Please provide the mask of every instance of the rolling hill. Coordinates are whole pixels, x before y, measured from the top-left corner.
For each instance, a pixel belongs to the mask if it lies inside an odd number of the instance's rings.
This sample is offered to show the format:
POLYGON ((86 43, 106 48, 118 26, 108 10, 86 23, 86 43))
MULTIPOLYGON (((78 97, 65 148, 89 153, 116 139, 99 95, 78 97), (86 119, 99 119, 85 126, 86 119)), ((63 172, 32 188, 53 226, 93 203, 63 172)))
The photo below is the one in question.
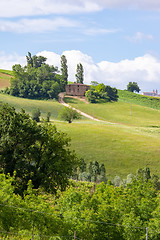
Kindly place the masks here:
POLYGON ((112 178, 116 175, 123 177, 130 173, 135 173, 138 168, 150 167, 152 173, 157 174, 160 178, 160 164, 159 166, 160 154, 160 99, 145 97, 141 95, 119 90, 119 101, 114 103, 90 104, 71 98, 65 98, 65 101, 74 107, 83 111, 104 121, 105 122, 97 122, 85 118, 75 121, 71 124, 66 123, 58 120, 58 112, 64 107, 56 101, 51 100, 45 101, 24 99, 2 94, 0 94, 0 101, 6 102, 15 107, 18 111, 23 107, 30 115, 33 109, 38 108, 42 111, 42 118, 46 118, 47 112, 51 112, 51 119, 56 125, 58 129, 68 134, 71 138, 71 148, 75 149, 78 156, 83 157, 87 162, 96 160, 105 164, 108 177, 112 178))

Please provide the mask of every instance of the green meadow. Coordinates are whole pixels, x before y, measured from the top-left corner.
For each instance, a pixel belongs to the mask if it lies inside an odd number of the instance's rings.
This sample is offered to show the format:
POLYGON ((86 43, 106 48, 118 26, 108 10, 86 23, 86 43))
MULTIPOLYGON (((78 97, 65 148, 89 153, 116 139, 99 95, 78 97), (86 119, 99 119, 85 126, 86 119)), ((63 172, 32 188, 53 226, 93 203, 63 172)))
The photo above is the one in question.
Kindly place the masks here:
POLYGON ((33 110, 39 108, 41 112, 41 117, 45 119, 49 111, 51 114, 51 118, 52 120, 56 120, 58 119, 59 111, 64 107, 56 101, 54 100, 33 100, 22 98, 20 98, 4 94, 0 94, 0 102, 7 103, 12 106, 15 107, 16 110, 19 111, 23 108, 27 113, 31 115, 33 110))
POLYGON ((71 148, 74 149, 79 157, 83 157, 87 162, 96 160, 105 164, 108 177, 113 178, 116 174, 124 178, 130 173, 135 173, 137 169, 147 166, 151 168, 151 173, 157 174, 160 178, 160 116, 159 99, 154 100, 149 100, 138 94, 134 94, 134 98, 127 91, 122 91, 119 95, 119 101, 115 103, 88 104, 73 98, 65 98, 65 101, 74 107, 83 111, 99 119, 104 120, 101 122, 97 122, 83 117, 79 120, 77 120, 70 124, 59 120, 58 115, 63 106, 54 100, 32 100, 10 96, 4 94, 0 94, 0 101, 7 103, 15 107, 19 112, 22 107, 30 115, 33 109, 39 108, 42 114, 41 117, 45 119, 48 112, 51 112, 51 122, 56 124, 58 129, 68 134, 71 139, 71 148), (154 102, 154 106, 149 105, 151 101, 154 102))
POLYGON ((152 172, 160 176, 160 168, 159 164, 160 156, 160 129, 151 128, 147 129, 145 128, 143 129, 135 127, 129 127, 117 124, 94 123, 90 121, 91 122, 85 123, 74 123, 70 124, 57 122, 57 128, 67 133, 72 138, 71 146, 76 152, 79 156, 84 158, 87 162, 95 160, 105 164, 107 171, 108 176, 112 178, 116 175, 118 175, 125 178, 128 173, 135 173, 137 169, 142 167, 149 166, 152 172))
MULTIPOLYGON (((159 127, 160 125, 160 110, 149 107, 148 106, 144 107, 140 105, 132 103, 132 101, 128 102, 124 102, 120 98, 118 102, 111 103, 91 104, 87 104, 83 102, 76 99, 68 98, 66 96, 65 101, 68 103, 72 106, 99 119, 113 123, 119 124, 123 124, 129 126, 149 127, 154 126, 159 127)), ((160 104, 160 100, 159 98, 159 102, 160 104)))

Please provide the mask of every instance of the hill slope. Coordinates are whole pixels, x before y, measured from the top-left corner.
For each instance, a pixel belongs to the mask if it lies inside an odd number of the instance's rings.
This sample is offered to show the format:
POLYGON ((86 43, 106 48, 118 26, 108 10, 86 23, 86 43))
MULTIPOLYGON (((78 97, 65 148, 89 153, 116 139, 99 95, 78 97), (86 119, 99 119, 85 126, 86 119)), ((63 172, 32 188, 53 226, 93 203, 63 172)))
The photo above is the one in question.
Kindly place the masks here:
POLYGON ((108 176, 113 177, 117 175, 124 177, 129 173, 135 173, 138 168, 142 167, 149 166, 152 172, 160 176, 159 156, 160 152, 160 121, 159 100, 148 100, 146 97, 142 107, 141 95, 129 93, 124 91, 120 95, 119 101, 115 103, 97 104, 87 104, 76 99, 66 98, 66 101, 76 108, 81 110, 98 118, 112 123, 98 123, 91 120, 82 119, 70 124, 58 121, 58 116, 59 110, 64 107, 55 101, 39 101, 13 97, 8 95, 0 94, 0 101, 7 102, 12 105, 18 110, 24 108, 29 113, 31 113, 33 109, 38 108, 41 110, 43 119, 46 115, 49 110, 52 114, 51 119, 56 122, 56 125, 58 129, 68 133, 72 140, 71 143, 71 148, 73 148, 79 156, 84 158, 87 162, 96 160, 105 164, 108 176), (150 105, 150 102, 155 102, 154 107, 150 105))
POLYGON ((4 89, 5 88, 10 86, 10 79, 12 76, 12 71, 6 70, 4 70, 0 69, 0 90, 4 89))

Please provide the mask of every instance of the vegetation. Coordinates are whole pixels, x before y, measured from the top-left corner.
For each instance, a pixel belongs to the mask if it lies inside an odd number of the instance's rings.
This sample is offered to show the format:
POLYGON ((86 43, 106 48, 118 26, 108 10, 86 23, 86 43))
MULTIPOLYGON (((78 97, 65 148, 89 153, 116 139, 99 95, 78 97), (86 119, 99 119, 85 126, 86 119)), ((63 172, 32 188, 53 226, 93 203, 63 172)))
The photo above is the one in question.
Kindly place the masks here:
POLYGON ((62 76, 61 87, 61 91, 65 91, 65 87, 68 83, 68 71, 67 60, 65 56, 63 54, 61 57, 61 70, 62 76))
POLYGON ((0 69, 0 73, 1 73, 12 76, 13 74, 11 70, 8 70, 0 69))
POLYGON ((46 119, 47 117, 47 113, 50 112, 52 117, 52 120, 58 120, 59 112, 64 107, 55 100, 33 100, 22 98, 21 99, 17 97, 12 96, 5 94, 0 94, 0 102, 7 103, 12 106, 18 111, 21 111, 22 107, 28 114, 32 115, 33 110, 39 108, 41 112, 41 118, 46 119))
POLYGON ((75 119, 80 119, 81 117, 81 115, 75 110, 71 108, 67 107, 66 107, 62 109, 59 114, 59 118, 62 120, 64 120, 68 122, 69 123, 73 123, 71 122, 75 119))
POLYGON ((21 193, 27 186, 28 181, 31 180, 35 189, 40 186, 47 191, 55 191, 59 188, 64 189, 68 182, 68 176, 72 175, 73 169, 77 163, 77 159, 74 153, 69 150, 69 138, 63 132, 58 132, 55 126, 45 123, 38 125, 36 121, 32 121, 28 115, 22 110, 21 112, 17 113, 14 108, 6 104, 0 106, 0 170, 6 174, 9 173, 12 177, 15 173, 17 191, 21 193))
POLYGON ((160 111, 160 98, 156 97, 151 97, 147 96, 134 93, 124 90, 118 90, 119 100, 120 102, 131 103, 129 104, 134 104, 146 107, 155 109, 159 109, 160 111))
POLYGON ((5 89, 5 88, 10 86, 10 80, 12 75, 12 71, 6 70, 4 70, 0 69, 0 89, 1 91, 5 89))
POLYGON ((88 90, 85 95, 88 101, 91 103, 107 102, 116 101, 118 100, 117 89, 115 88, 109 87, 111 86, 106 86, 102 83, 103 84, 95 84, 91 86, 91 90, 88 90))
POLYGON ((14 65, 13 68, 13 77, 11 80, 11 84, 10 88, 6 88, 4 92, 14 96, 33 99, 57 99, 60 92, 64 90, 66 82, 66 76, 64 76, 64 72, 62 71, 63 76, 59 75, 58 72, 58 68, 53 66, 49 66, 46 62, 46 58, 42 56, 38 56, 34 55, 32 58, 31 53, 28 53, 28 56, 26 56, 27 61, 27 65, 23 67, 19 64, 14 65))
POLYGON ((41 113, 39 107, 38 109, 34 109, 32 112, 32 120, 35 120, 36 122, 40 122, 40 117, 41 113))
MULTIPOLYGON (((148 176, 148 169, 140 169, 130 182, 115 188, 109 180, 107 184, 103 183, 97 184, 71 181, 65 192, 58 192, 57 196, 42 193, 33 189, 31 180, 29 181, 27 189, 24 193, 23 197, 14 194, 14 178, 0 174, 0 211, 1 215, 0 228, 0 234, 2 238, 9 237, 9 239, 44 239, 65 240, 72 239, 76 234, 76 238, 87 240, 91 239, 96 240, 110 239, 115 240, 135 240, 139 239, 143 240, 147 239, 159 240, 159 232, 158 230, 160 223, 159 211, 160 205, 159 191, 156 190, 156 186, 153 175, 144 179, 144 176, 148 176)), ((130 179, 130 174, 126 177, 130 179)))
POLYGON ((138 92, 139 94, 140 90, 141 90, 136 82, 129 82, 129 84, 127 86, 127 90, 131 92, 138 92))
MULTIPOLYGON (((11 239, 44 239, 65 240, 74 238, 86 240, 90 239, 97 240, 109 239, 116 240, 143 240, 147 239, 158 240, 160 236, 158 229, 160 225, 160 183, 159 179, 160 173, 159 163, 160 133, 160 110, 159 99, 146 97, 127 91, 118 90, 119 102, 112 100, 106 104, 102 99, 96 104, 87 104, 76 99, 65 98, 71 105, 104 121, 101 122, 87 121, 83 119, 75 124, 68 124, 57 121, 57 127, 48 123, 51 113, 55 121, 58 117, 59 110, 65 108, 54 101, 39 101, 17 98, 12 96, 0 94, 0 101, 12 103, 19 112, 13 107, 1 103, 0 110, 0 237, 11 239), (24 111, 19 109, 25 107, 30 114, 33 110, 38 108, 47 121, 43 121, 39 124, 31 119, 24 111), (78 161, 74 151, 70 149, 75 149, 77 154, 82 158, 78 161), (69 138, 66 133, 72 138, 71 147, 69 138), (154 175, 150 174, 150 168, 154 175)), ((45 59, 28 56, 27 62, 36 69, 45 59)), ((94 89, 101 94, 105 86, 93 82, 94 89)), ((111 88, 107 88, 113 93, 111 88)))
MULTIPOLYGON (((122 91, 122 94, 124 94, 124 99, 121 95, 121 91, 119 96, 119 101, 117 102, 100 103, 92 104, 87 104, 83 102, 76 99, 65 98, 65 101, 75 108, 76 108, 99 119, 112 123, 121 124, 129 126, 146 127, 155 127, 155 126, 159 127, 160 125, 160 114, 159 110, 155 109, 150 108, 152 107, 147 107, 147 99, 145 98, 144 97, 145 103, 141 102, 141 98, 143 100, 143 96, 133 93, 126 91, 122 91), (126 97, 125 93, 128 93, 129 97, 133 95, 133 98, 135 94, 136 96, 133 100, 129 98, 126 97), (145 107, 141 106, 142 104, 146 105, 145 107), (141 105, 138 105, 138 99, 140 104, 141 105), (134 101, 137 102, 137 104, 134 104, 134 101)), ((148 106, 152 104, 156 109, 156 101, 152 103, 152 99, 151 101, 148 101, 148 106)), ((157 99, 157 109, 160 102, 160 99, 157 99)))
POLYGON ((83 84, 84 80, 84 71, 83 67, 81 63, 77 64, 77 71, 76 69, 77 73, 75 74, 76 78, 78 84, 79 83, 83 84))

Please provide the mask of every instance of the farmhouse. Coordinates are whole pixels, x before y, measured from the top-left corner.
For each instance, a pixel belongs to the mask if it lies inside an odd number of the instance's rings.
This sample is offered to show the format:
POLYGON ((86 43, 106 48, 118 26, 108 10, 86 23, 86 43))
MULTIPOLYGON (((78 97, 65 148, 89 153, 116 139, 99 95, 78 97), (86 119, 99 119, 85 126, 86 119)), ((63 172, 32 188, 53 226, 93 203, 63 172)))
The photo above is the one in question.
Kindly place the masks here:
POLYGON ((85 96, 85 92, 88 90, 90 90, 90 86, 88 85, 83 84, 79 83, 76 83, 72 84, 66 85, 66 95, 77 96, 85 96))
POLYGON ((143 92, 142 95, 149 96, 160 97, 160 94, 158 94, 158 90, 154 90, 151 92, 143 92))

